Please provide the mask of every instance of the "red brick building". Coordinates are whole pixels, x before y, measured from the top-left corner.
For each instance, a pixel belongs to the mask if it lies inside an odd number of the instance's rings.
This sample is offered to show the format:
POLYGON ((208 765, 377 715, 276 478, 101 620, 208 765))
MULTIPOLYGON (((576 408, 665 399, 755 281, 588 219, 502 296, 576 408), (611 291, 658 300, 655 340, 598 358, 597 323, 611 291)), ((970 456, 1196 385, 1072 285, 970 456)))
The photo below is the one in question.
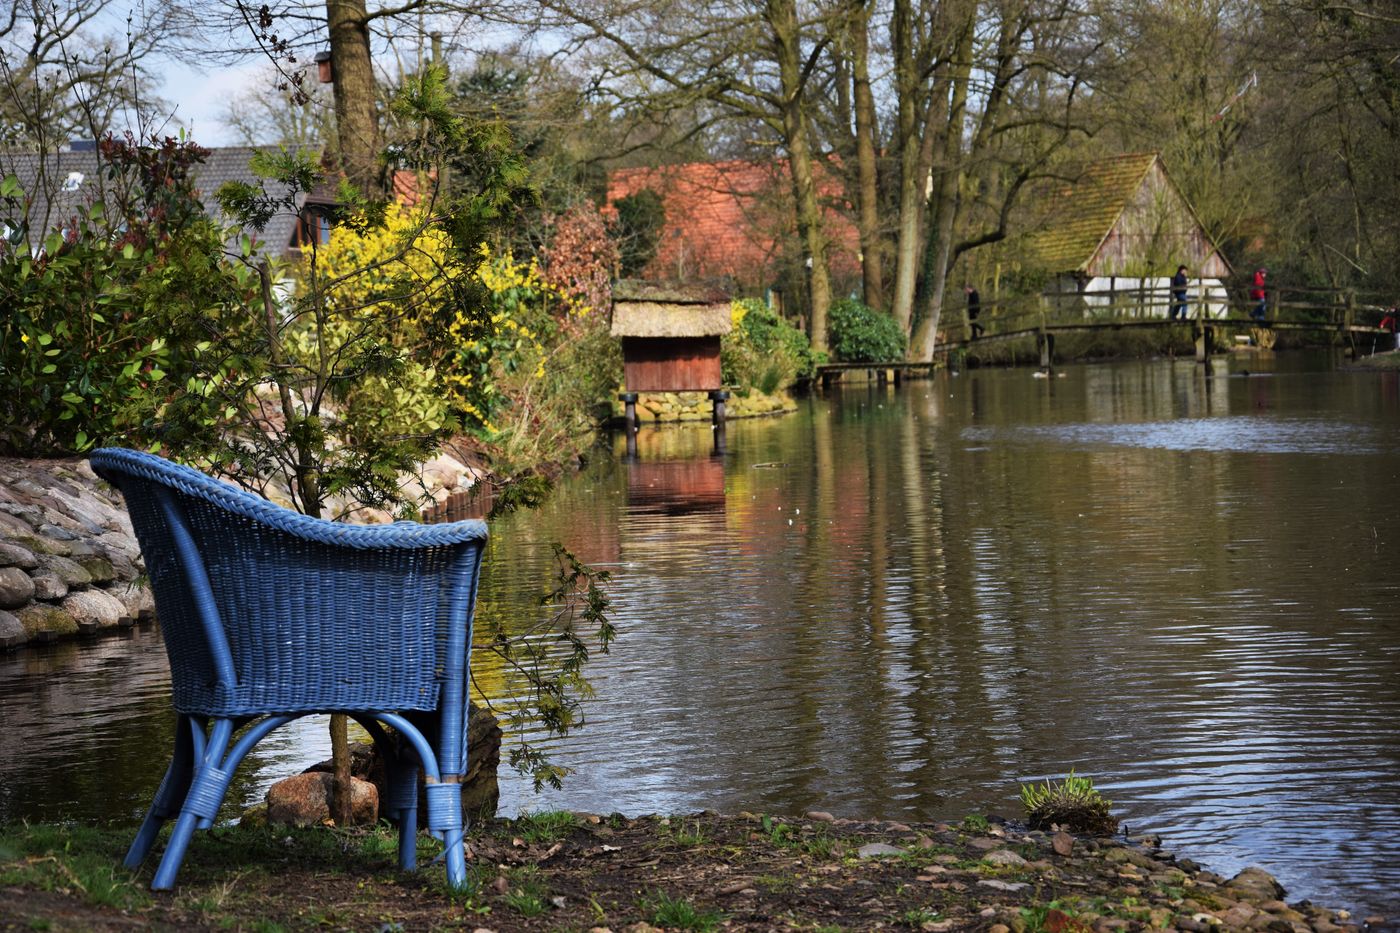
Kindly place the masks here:
MULTIPOLYGON (((800 269, 801 257, 786 163, 780 161, 765 163, 736 160, 719 162, 696 162, 649 168, 618 169, 609 175, 608 205, 649 188, 661 197, 666 219, 655 257, 644 271, 643 278, 658 280, 732 279, 743 290, 756 291, 779 284, 800 269)), ((827 204, 825 232, 830 242, 828 260, 836 283, 859 278, 859 250, 857 230, 846 214, 839 180, 827 173, 819 186, 827 204)))

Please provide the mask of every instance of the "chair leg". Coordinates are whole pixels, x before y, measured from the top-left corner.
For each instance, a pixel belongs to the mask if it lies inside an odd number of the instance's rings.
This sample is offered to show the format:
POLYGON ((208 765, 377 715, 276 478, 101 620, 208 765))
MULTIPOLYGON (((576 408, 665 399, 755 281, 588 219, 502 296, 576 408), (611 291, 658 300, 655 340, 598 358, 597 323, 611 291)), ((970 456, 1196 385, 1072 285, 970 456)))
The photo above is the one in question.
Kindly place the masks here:
POLYGON ((179 715, 177 719, 174 751, 171 762, 143 822, 124 859, 124 867, 134 870, 139 867, 153 847, 161 828, 168 819, 179 813, 191 784, 194 754, 191 730, 194 726, 187 715, 179 715))
POLYGON ((443 840, 448 885, 456 889, 466 889, 467 878, 463 834, 463 822, 461 798, 461 784, 455 783, 431 783, 426 786, 429 829, 441 831, 443 840))
POLYGON ((389 768, 389 813, 399 828, 399 867, 405 871, 414 871, 417 866, 416 842, 417 838, 417 815, 419 770, 405 751, 402 756, 394 759, 389 768))
POLYGON ((195 829, 202 823, 207 824, 216 816, 230 781, 233 767, 242 756, 236 752, 232 761, 225 766, 224 757, 235 725, 231 720, 218 719, 213 722, 202 758, 195 766, 191 783, 180 810, 180 814, 151 884, 152 890, 168 890, 174 887, 177 875, 195 829))

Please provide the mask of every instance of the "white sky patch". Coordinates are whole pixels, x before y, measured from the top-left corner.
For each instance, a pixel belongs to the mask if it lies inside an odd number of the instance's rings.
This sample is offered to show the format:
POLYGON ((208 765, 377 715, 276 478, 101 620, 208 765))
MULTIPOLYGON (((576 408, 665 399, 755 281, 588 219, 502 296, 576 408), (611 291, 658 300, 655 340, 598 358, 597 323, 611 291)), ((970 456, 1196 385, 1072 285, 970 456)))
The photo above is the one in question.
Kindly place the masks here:
MULTIPOLYGON (((236 145, 239 141, 221 117, 229 101, 257 82, 266 82, 262 58, 254 58, 242 64, 205 71, 173 61, 164 62, 160 70, 164 81, 158 93, 169 102, 173 111, 173 124, 187 129, 194 141, 203 146, 214 147, 236 145)), ((269 86, 261 90, 270 95, 279 93, 269 86)))

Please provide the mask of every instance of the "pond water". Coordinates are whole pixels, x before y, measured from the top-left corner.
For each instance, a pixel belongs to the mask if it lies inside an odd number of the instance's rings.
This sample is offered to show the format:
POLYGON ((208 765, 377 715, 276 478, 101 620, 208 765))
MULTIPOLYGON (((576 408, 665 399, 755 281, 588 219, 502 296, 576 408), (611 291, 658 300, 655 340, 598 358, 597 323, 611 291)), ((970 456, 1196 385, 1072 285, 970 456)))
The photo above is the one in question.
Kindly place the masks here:
MULTIPOLYGON (((1161 832, 1168 846, 1227 875, 1254 863, 1277 875, 1293 898, 1391 913, 1400 910, 1400 373, 1335 372, 1330 356, 1258 355, 1200 364, 1168 361, 1070 367, 1048 380, 1024 370, 973 371, 895 387, 852 385, 806 402, 796 416, 730 423, 718 454, 710 427, 642 430, 635 459, 617 449, 563 484, 543 509, 495 522, 481 612, 519 615, 549 580, 553 540, 611 571, 617 644, 587 666, 597 695, 586 705, 587 726, 550 749, 573 773, 562 790, 538 795, 503 771, 503 808, 675 813, 704 809, 953 820, 977 810, 1019 815, 1018 783, 1075 771, 1093 776, 1132 832, 1161 832)), ((0 817, 136 819, 163 771, 170 725, 163 655, 154 629, 128 638, 17 653, 0 662, 0 817)), ((307 722, 259 750, 233 796, 253 801, 269 781, 326 754, 322 724, 307 722)), ((487 691, 509 691, 498 671, 481 670, 487 691)))

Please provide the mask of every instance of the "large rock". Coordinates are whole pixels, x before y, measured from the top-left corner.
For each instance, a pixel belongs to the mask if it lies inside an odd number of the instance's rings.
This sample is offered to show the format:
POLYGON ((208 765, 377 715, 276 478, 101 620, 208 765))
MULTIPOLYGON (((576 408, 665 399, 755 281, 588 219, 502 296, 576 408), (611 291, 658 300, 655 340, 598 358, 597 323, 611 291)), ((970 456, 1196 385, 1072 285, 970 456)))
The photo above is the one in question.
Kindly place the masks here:
POLYGON ((92 581, 91 574, 75 561, 66 556, 50 554, 41 559, 41 566, 57 574, 69 588, 89 585, 92 581))
POLYGON ((100 627, 109 627, 117 625, 123 618, 130 618, 125 605, 117 598, 104 591, 93 589, 71 593, 62 603, 62 609, 71 615, 80 626, 88 622, 94 622, 100 627))
POLYGON ((68 594, 69 588, 57 574, 51 571, 45 570, 37 573, 32 577, 34 584, 34 599, 54 601, 60 600, 68 594))
POLYGON ((7 567, 11 566, 26 569, 34 569, 37 565, 37 559, 31 550, 0 540, 0 566, 7 567))
POLYGON ((68 556, 71 552, 71 545, 66 543, 35 536, 31 532, 8 535, 10 543, 24 548, 37 555, 55 555, 68 556))
POLYGON ((55 606, 35 603, 18 610, 15 615, 22 625, 29 640, 42 639, 50 636, 71 635, 78 633, 78 626, 73 617, 63 610, 55 606))
MULTIPOLYGON (((272 824, 288 824, 302 826, 318 825, 331 818, 329 805, 333 776, 324 772, 306 772, 275 783, 268 789, 266 820, 272 824)), ((371 824, 377 821, 379 792, 373 783, 352 777, 352 818, 356 824, 371 824)))
POLYGON ((0 567, 0 609, 13 609, 26 605, 33 597, 35 588, 32 579, 23 569, 12 567, 0 567))
MULTIPOLYGON (((473 704, 470 708, 468 735, 468 770, 462 782, 463 812, 469 821, 489 819, 495 815, 499 802, 498 774, 502 733, 498 722, 492 713, 473 704)), ((374 745, 357 743, 351 746, 353 776, 374 782, 382 799, 388 792, 384 770, 374 745)), ((420 787, 418 814, 420 826, 426 826, 426 806, 425 791, 420 787)), ((307 773, 328 773, 333 770, 331 761, 327 760, 311 766, 307 773)))
POLYGON ((94 584, 104 584, 113 581, 116 577, 112 562, 96 555, 86 557, 76 558, 75 562, 88 572, 94 584))
POLYGON ((23 644, 29 639, 23 625, 16 616, 0 609, 0 648, 11 648, 23 644))
POLYGON ((155 608, 152 590, 147 586, 133 582, 129 583, 117 583, 107 591, 123 603, 126 617, 135 619, 141 617, 143 613, 153 613, 155 608))
POLYGON ((1226 889, 1256 901, 1276 900, 1283 897, 1286 891, 1269 873, 1258 867, 1247 867, 1226 883, 1226 889))

